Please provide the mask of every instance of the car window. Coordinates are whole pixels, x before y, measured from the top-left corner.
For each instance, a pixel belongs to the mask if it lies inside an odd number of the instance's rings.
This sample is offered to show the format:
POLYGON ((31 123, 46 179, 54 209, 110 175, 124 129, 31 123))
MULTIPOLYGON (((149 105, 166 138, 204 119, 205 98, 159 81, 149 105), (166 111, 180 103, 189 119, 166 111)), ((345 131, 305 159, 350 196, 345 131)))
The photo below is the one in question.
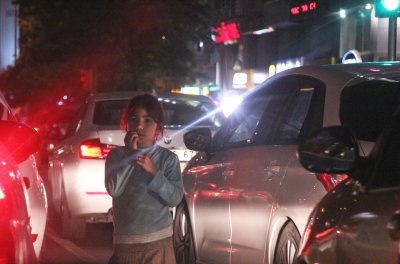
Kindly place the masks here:
POLYGON ((276 124, 284 109, 292 93, 296 91, 290 85, 283 85, 287 80, 279 80, 271 83, 268 83, 256 90, 245 98, 242 103, 230 116, 223 126, 215 136, 213 140, 213 147, 215 150, 228 148, 232 146, 238 146, 261 143, 258 139, 269 134, 276 128, 276 124))
POLYGON ((284 103, 285 107, 282 110, 280 121, 276 126, 277 127, 274 136, 265 139, 268 144, 280 145, 289 144, 296 144, 303 138, 310 134, 312 131, 322 127, 325 95, 325 85, 321 82, 315 79, 303 76, 293 76, 286 79, 279 85, 290 87, 290 96, 284 103))
POLYGON ((103 126, 119 126, 120 122, 125 106, 128 104, 129 100, 109 100, 105 101, 100 101, 96 102, 94 110, 93 123, 93 124, 103 126))
POLYGON ((292 144, 298 142, 302 136, 306 136, 313 130, 322 127, 324 97, 325 93, 325 87, 321 82, 311 78, 302 76, 289 76, 267 83, 245 98, 243 102, 232 114, 228 119, 225 124, 215 136, 213 140, 213 148, 216 150, 233 146, 237 146, 260 143, 265 144, 292 144))
MULTIPOLYGON (((288 106, 287 113, 279 125, 278 131, 274 140, 273 144, 294 144, 298 142, 300 135, 308 113, 309 113, 313 96, 315 93, 315 88, 299 88, 293 96, 292 101, 288 106)), ((322 123, 322 114, 320 119, 322 123)), ((318 112, 322 113, 322 109, 318 112)))
POLYGON ((377 161, 376 163, 376 167, 374 171, 374 177, 372 181, 371 188, 387 188, 400 186, 400 120, 400 116, 397 114, 396 118, 394 119, 390 130, 385 130, 383 135, 385 136, 378 142, 378 150, 375 149, 372 153, 373 159, 377 161))
POLYGON ((253 136, 256 132, 256 128, 267 105, 273 101, 279 99, 270 97, 268 98, 255 98, 255 100, 251 100, 252 103, 247 102, 242 105, 239 110, 235 112, 234 121, 231 128, 233 131, 231 136, 229 137, 228 142, 230 144, 245 141, 249 144, 252 140, 253 136))
POLYGON ((218 113, 215 113, 216 105, 210 102, 204 102, 193 99, 182 100, 176 99, 165 99, 161 101, 165 112, 166 126, 170 128, 186 126, 192 124, 207 126, 220 127, 223 122, 222 118, 220 117, 218 113))
MULTIPOLYGON (((169 128, 177 128, 193 124, 207 126, 220 127, 224 120, 219 113, 216 113, 216 105, 210 102, 205 102, 193 99, 175 99, 159 98, 163 106, 165 114, 165 126, 169 128)), ((106 101, 101 101, 96 103, 94 113, 93 122, 95 125, 108 126, 119 126, 122 115, 125 107, 129 102, 129 100, 110 100, 106 101)))
POLYGON ((358 139, 369 141, 376 141, 385 125, 400 102, 400 81, 380 79, 382 80, 372 80, 359 83, 355 85, 344 87, 340 100, 340 118, 342 125, 349 127, 353 130, 358 139))
POLYGON ((82 123, 84 117, 86 113, 88 105, 87 101, 84 105, 82 105, 76 117, 70 124, 67 129, 66 136, 74 135, 79 129, 82 123))

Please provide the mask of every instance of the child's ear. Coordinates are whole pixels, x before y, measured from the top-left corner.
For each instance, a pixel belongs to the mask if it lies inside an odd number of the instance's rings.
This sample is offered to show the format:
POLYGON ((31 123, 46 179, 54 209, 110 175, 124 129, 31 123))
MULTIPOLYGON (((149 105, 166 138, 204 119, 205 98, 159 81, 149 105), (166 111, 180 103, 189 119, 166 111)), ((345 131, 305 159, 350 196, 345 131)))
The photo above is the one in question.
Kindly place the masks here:
POLYGON ((157 129, 155 140, 157 141, 161 139, 162 138, 161 134, 157 129))

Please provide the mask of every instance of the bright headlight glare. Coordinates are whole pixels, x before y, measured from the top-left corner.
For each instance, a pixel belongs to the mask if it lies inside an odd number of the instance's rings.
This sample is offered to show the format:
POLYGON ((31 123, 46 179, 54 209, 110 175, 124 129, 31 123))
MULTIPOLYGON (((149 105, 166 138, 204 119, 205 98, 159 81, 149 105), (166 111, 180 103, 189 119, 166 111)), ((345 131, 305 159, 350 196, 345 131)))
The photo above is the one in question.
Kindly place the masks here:
POLYGON ((243 98, 239 95, 228 95, 223 97, 221 105, 222 105, 222 111, 227 118, 236 108, 242 102, 243 98))

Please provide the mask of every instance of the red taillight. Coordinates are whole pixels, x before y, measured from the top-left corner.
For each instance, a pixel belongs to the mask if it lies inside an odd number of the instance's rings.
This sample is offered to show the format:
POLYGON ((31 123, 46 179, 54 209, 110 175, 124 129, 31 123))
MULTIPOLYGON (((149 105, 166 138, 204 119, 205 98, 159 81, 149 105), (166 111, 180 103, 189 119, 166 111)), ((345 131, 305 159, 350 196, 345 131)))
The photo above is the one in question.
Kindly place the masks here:
POLYGON ((38 234, 31 234, 32 243, 33 242, 35 242, 37 240, 38 236, 38 234))
POLYGON ((80 148, 80 156, 81 158, 90 159, 105 159, 112 148, 117 147, 114 145, 102 144, 98 138, 96 139, 90 139, 85 141, 81 143, 80 148))
POLYGON ((332 175, 327 173, 317 173, 316 175, 318 180, 321 181, 326 190, 329 191, 331 190, 337 185, 348 178, 348 175, 346 174, 336 174, 332 175))

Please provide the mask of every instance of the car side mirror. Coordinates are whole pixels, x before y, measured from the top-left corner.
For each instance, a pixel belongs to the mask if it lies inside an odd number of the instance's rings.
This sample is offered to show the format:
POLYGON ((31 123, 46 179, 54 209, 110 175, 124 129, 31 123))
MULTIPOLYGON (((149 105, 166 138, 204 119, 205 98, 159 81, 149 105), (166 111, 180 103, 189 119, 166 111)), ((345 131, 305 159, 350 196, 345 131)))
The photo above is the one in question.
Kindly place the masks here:
POLYGON ((356 140, 351 131, 345 127, 335 126, 327 127, 317 131, 312 135, 300 143, 298 151, 299 161, 304 168, 310 171, 320 173, 346 173, 350 171, 354 168, 356 159, 358 158, 358 145, 356 140))
POLYGON ((19 163, 25 160, 32 154, 38 151, 40 147, 40 137, 37 131, 24 124, 10 121, 0 120, 0 143, 4 145, 8 150, 11 154, 16 162, 19 163))
POLYGON ((206 152, 210 149, 212 137, 212 134, 210 129, 206 127, 200 127, 202 128, 197 128, 185 133, 183 136, 185 146, 189 149, 197 151, 201 151, 206 152))

